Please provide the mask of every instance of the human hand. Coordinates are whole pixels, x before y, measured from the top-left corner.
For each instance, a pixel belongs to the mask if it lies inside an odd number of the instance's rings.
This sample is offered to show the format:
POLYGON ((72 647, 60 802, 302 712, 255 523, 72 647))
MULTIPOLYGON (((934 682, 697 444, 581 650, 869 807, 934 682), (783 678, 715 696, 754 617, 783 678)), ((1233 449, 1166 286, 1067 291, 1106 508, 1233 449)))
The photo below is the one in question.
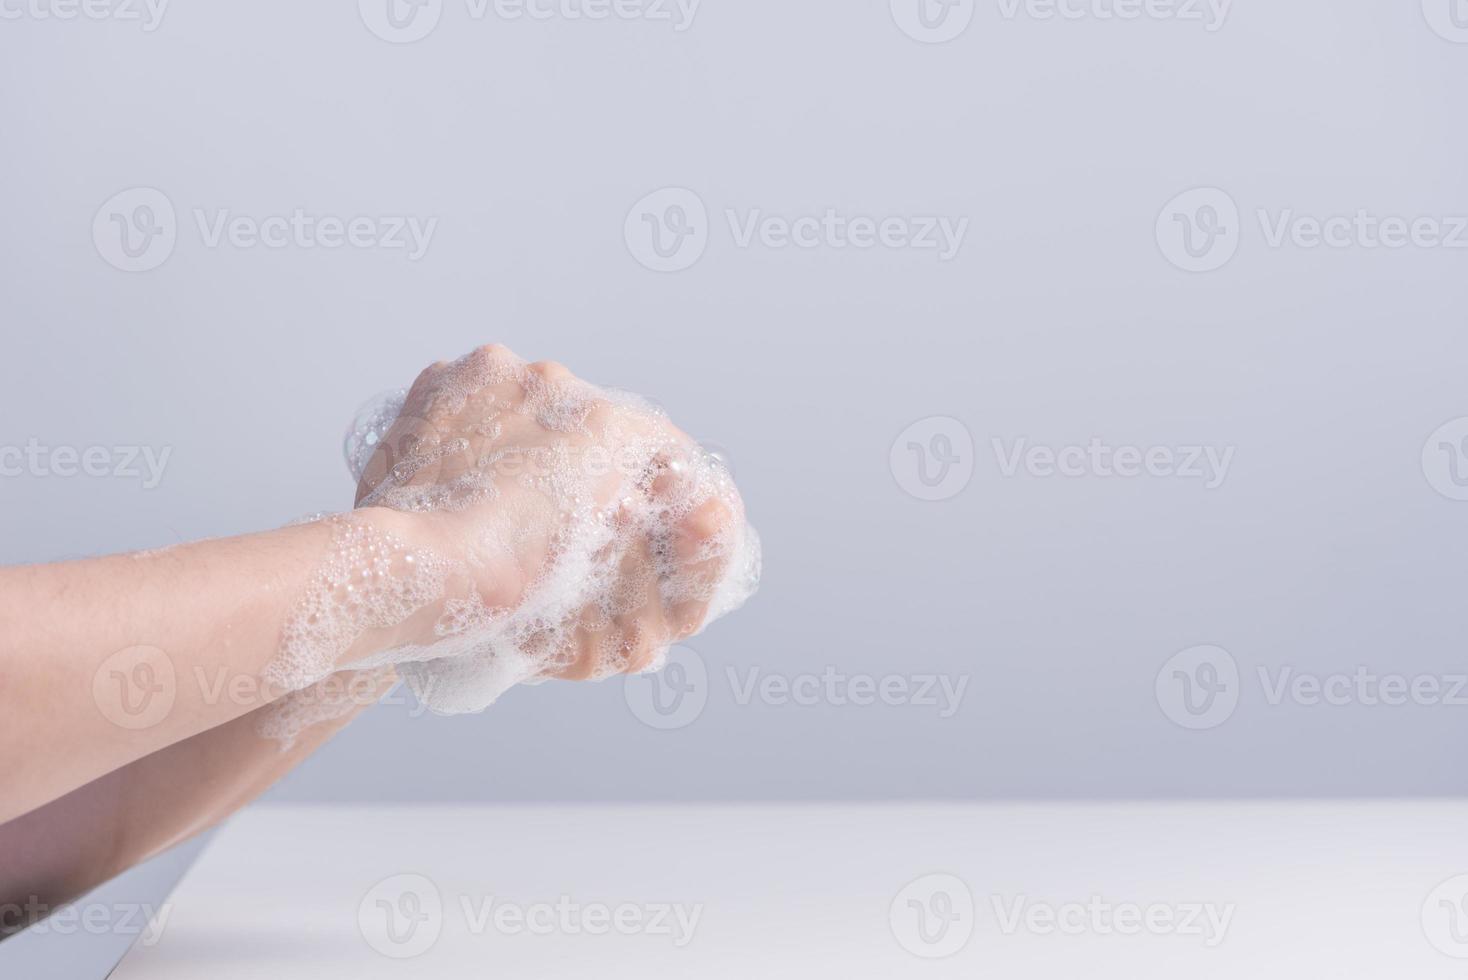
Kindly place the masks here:
POLYGON ((443 566, 443 599, 406 619, 397 635, 401 644, 374 662, 396 662, 409 682, 451 711, 481 707, 515 680, 600 677, 654 667, 668 646, 742 603, 758 584, 759 544, 726 468, 655 408, 635 395, 598 389, 554 363, 527 364, 502 347, 491 346, 424 370, 403 398, 360 420, 348 447, 360 475, 358 505, 443 566))

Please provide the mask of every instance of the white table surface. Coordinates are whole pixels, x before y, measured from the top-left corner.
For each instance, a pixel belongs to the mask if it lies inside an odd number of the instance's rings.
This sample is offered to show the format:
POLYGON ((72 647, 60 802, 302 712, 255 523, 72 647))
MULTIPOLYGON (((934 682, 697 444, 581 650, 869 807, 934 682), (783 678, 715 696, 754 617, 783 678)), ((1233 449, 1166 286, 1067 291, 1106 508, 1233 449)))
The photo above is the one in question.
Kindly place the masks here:
POLYGON ((1467 925, 1468 864, 1468 802, 1007 805, 254 807, 223 829, 172 895, 159 942, 133 947, 113 975, 116 980, 555 977, 1044 977, 1048 978, 1463 977, 1468 971, 1467 925), (671 911, 660 927, 635 932, 634 914, 652 925, 661 906, 700 910, 695 927, 679 929, 671 911), (625 932, 588 933, 621 905, 625 932), (1225 932, 1206 925, 1207 909, 1232 912, 1225 932), (1066 930, 1048 928, 1047 909, 1066 920, 1066 930), (918 908, 927 909, 925 937, 915 933, 918 908), (1005 925, 1018 907, 1027 910, 1019 925, 1005 925), (948 932, 940 932, 936 911, 948 912, 948 932))

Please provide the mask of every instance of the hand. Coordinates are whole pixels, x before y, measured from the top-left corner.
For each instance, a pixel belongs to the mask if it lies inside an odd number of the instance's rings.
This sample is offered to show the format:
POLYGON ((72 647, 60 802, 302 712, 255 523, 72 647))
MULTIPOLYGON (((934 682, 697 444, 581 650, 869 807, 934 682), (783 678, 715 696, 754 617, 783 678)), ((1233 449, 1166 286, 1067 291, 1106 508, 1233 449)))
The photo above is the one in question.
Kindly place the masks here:
POLYGON ((431 680, 453 711, 494 697, 511 673, 519 680, 601 677, 655 666, 668 646, 741 603, 754 588, 759 568, 759 545, 726 469, 656 409, 636 396, 597 389, 555 363, 526 364, 502 347, 491 346, 423 371, 402 401, 366 426, 377 434, 394 408, 397 415, 379 436, 363 469, 357 502, 445 566, 444 599, 405 621, 398 636, 406 645, 386 655, 415 686, 431 680))

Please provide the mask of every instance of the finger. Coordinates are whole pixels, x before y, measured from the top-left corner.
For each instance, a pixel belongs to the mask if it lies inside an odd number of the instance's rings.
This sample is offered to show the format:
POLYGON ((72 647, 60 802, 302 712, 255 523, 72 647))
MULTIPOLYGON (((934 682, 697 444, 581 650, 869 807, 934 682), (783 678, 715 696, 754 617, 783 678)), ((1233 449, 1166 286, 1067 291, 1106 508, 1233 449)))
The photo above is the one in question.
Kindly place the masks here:
POLYGON ((673 600, 668 619, 675 636, 680 640, 695 633, 702 625, 712 597, 728 568, 736 514, 728 505, 718 498, 711 498, 685 516, 674 528, 673 541, 674 555, 679 564, 675 575, 677 579, 670 591, 673 600))

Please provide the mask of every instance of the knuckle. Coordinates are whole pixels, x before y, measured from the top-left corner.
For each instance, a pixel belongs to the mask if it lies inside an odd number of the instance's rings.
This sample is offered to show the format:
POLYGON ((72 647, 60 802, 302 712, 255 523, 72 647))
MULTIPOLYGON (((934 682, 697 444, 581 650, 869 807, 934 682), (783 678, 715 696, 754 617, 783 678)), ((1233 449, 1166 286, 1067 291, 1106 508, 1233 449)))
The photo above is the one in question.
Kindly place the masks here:
POLYGON ((529 370, 547 380, 561 380, 570 376, 570 371, 561 363, 554 361, 538 361, 529 365, 529 370))

